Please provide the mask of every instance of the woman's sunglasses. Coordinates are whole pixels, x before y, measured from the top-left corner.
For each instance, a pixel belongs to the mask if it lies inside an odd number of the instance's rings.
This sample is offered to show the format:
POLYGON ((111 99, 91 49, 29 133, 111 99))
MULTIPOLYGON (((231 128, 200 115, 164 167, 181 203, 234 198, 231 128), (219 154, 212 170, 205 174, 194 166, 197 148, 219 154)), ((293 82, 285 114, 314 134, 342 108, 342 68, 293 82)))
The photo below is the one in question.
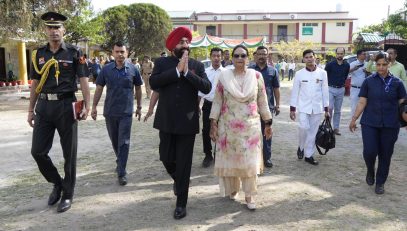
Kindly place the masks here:
POLYGON ((234 58, 238 59, 239 58, 245 59, 247 56, 247 54, 234 54, 233 57, 234 58))

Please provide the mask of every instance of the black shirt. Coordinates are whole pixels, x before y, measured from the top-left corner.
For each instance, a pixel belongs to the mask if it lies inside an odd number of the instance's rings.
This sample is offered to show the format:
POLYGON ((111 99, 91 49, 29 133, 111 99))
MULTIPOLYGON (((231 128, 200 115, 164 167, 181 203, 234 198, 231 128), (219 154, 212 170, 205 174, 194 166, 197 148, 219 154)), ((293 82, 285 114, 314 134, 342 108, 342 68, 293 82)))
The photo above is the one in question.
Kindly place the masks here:
POLYGON ((346 79, 347 79, 349 72, 350 66, 347 62, 343 62, 340 66, 337 61, 338 60, 333 60, 335 61, 330 62, 326 65, 325 70, 327 73, 328 80, 328 84, 329 86, 340 87, 344 87, 346 79))
MULTIPOLYGON (((43 67, 46 62, 54 57, 58 62, 60 74, 59 73, 58 84, 55 76, 55 68, 53 64, 49 71, 48 77, 42 89, 41 93, 62 93, 73 92, 77 91, 77 85, 76 78, 87 77, 87 66, 85 61, 82 56, 82 51, 78 48, 72 45, 62 42, 62 43, 59 49, 56 53, 52 53, 48 45, 38 48, 37 53, 35 59, 39 71, 43 67)), ((32 64, 31 66, 30 77, 39 81, 41 80, 41 76, 37 73, 32 64)))

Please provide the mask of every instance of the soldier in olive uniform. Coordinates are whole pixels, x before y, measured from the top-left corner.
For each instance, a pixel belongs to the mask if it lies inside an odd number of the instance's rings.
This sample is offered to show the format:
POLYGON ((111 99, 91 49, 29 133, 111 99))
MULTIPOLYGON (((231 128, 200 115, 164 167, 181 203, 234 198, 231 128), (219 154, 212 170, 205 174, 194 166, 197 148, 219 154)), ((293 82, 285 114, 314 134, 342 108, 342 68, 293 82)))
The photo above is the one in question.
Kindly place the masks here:
POLYGON ((67 18, 59 13, 52 12, 48 12, 41 16, 41 19, 45 21, 45 31, 48 38, 48 44, 39 48, 33 52, 32 59, 31 79, 33 79, 31 87, 27 121, 33 128, 32 148, 31 153, 37 164, 40 171, 47 181, 54 184, 54 187, 48 201, 48 205, 54 205, 61 199, 57 209, 58 212, 63 212, 67 210, 71 207, 76 177, 77 135, 77 121, 74 117, 73 104, 76 100, 75 94, 77 87, 76 79, 80 78, 80 84, 84 100, 84 106, 80 114, 78 119, 82 120, 86 119, 89 111, 89 103, 90 97, 87 74, 87 65, 80 49, 72 45, 64 43, 63 38, 65 31, 63 23, 67 18), (64 159, 64 170, 65 174, 63 178, 61 177, 48 154, 52 146, 55 130, 59 133, 64 159))

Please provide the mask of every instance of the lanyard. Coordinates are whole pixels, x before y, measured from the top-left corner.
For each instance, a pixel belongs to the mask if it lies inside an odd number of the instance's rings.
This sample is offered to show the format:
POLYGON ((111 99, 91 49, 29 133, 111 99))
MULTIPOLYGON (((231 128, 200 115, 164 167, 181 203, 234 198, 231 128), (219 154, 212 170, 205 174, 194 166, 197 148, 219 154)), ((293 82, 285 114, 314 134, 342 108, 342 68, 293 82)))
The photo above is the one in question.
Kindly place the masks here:
POLYGON ((381 78, 383 82, 385 86, 385 87, 384 89, 387 94, 389 92, 391 83, 393 79, 393 77, 389 76, 390 80, 389 80, 387 84, 385 80, 385 79, 379 76, 380 80, 381 78))

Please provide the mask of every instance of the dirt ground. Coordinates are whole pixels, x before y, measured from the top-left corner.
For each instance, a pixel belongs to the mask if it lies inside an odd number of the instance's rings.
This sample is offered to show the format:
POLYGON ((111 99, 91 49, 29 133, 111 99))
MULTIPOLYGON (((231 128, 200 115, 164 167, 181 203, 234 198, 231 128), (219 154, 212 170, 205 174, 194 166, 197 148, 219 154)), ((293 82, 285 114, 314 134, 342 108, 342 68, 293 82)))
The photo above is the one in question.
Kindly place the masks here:
MULTIPOLYGON (((362 154, 362 144, 360 130, 353 134, 347 130, 350 117, 349 98, 345 98, 341 126, 342 136, 337 137, 337 147, 325 156, 315 155, 321 165, 312 166, 296 158, 297 139, 297 123, 289 120, 289 98, 291 82, 283 81, 281 90, 282 113, 275 118, 273 142, 273 168, 267 170, 259 179, 258 195, 256 199, 258 208, 255 212, 248 211, 244 203, 244 196, 242 192, 236 202, 220 197, 217 179, 213 175, 213 168, 205 169, 201 167, 203 156, 201 134, 196 137, 189 198, 187 209, 187 217, 181 220, 174 220, 172 216, 175 205, 171 181, 158 158, 158 132, 152 128, 153 118, 146 123, 134 120, 132 130, 132 138, 127 170, 129 183, 126 187, 119 186, 114 172, 115 159, 107 133, 103 116, 100 114, 97 121, 89 120, 80 122, 76 191, 72 208, 63 214, 56 213, 56 206, 51 207, 47 206, 47 199, 52 187, 40 174, 30 153, 32 132, 26 121, 28 100, 20 97, 28 97, 27 93, 0 94, 0 230, 219 230, 407 230, 407 157, 407 130, 402 128, 395 148, 385 194, 381 196, 376 195, 373 188, 365 183, 365 169, 362 154)), ((64 164, 57 134, 50 155, 61 171, 64 164)), ((148 102, 144 100, 142 113, 146 114, 148 102)), ((102 103, 98 113, 102 113, 102 103)))

